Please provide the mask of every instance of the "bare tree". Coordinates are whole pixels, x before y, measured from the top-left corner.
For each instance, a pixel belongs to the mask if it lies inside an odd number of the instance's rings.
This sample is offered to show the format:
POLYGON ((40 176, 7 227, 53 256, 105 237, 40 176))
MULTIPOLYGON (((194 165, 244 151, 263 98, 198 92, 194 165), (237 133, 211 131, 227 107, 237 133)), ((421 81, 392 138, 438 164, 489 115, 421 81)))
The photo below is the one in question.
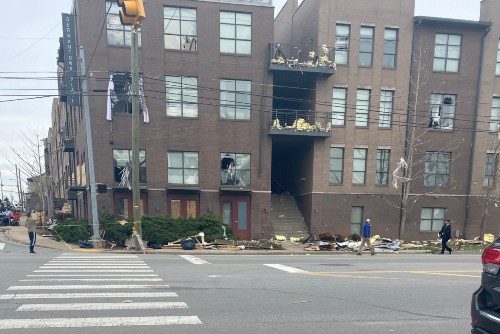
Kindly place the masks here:
MULTIPOLYGON (((398 207, 401 211, 399 231, 399 239, 404 238, 406 224, 409 213, 421 197, 431 195, 436 193, 444 186, 450 187, 449 180, 444 185, 438 184, 429 191, 418 193, 412 193, 412 184, 416 181, 423 182, 429 169, 437 166, 431 161, 427 160, 426 148, 432 141, 429 137, 429 130, 434 126, 439 126, 439 118, 434 119, 430 117, 430 111, 424 118, 418 113, 424 105, 427 110, 428 101, 421 98, 422 94, 433 93, 425 87, 429 81, 432 71, 427 66, 433 62, 425 61, 429 55, 423 46, 421 38, 420 45, 417 51, 413 56, 412 75, 410 79, 410 93, 412 97, 407 103, 408 109, 406 121, 406 134, 401 136, 404 155, 400 160, 397 167, 393 172, 393 184, 395 191, 401 196, 401 201, 398 207), (397 186, 400 182, 401 187, 397 186)), ((460 144, 460 138, 458 137, 437 150, 433 150, 437 157, 447 156, 447 153, 452 151, 460 144)), ((459 158, 459 155, 455 155, 452 160, 459 158)), ((452 159, 446 161, 451 164, 452 159)))
POLYGON ((500 182, 499 164, 500 146, 500 136, 496 134, 491 136, 491 149, 488 154, 490 158, 487 160, 487 164, 485 170, 485 178, 483 184, 486 190, 486 194, 483 196, 478 196, 477 198, 481 205, 481 213, 480 232, 479 236, 482 241, 485 232, 487 220, 490 210, 490 209, 498 204, 498 194, 497 187, 500 182))
POLYGON ((11 142, 7 142, 10 149, 9 154, 3 154, 5 161, 9 164, 8 168, 12 173, 18 175, 20 179, 27 181, 32 185, 32 191, 39 197, 42 203, 42 209, 47 212, 47 187, 45 175, 45 167, 43 138, 44 138, 42 130, 32 130, 27 134, 22 132, 20 133, 21 141, 15 145, 11 142))

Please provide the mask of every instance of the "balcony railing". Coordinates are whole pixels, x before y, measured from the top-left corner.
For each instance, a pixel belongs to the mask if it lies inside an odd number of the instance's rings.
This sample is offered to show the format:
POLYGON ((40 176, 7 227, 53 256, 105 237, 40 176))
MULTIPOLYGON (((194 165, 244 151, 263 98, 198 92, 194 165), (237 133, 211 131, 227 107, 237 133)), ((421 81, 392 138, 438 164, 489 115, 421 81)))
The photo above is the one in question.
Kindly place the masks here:
POLYGON ((271 117, 270 135, 285 135, 304 136, 327 137, 331 137, 331 113, 322 113, 307 111, 302 111, 282 109, 272 110, 271 117))
POLYGON ((65 138, 63 142, 63 152, 74 152, 75 150, 75 143, 73 138, 65 138))
POLYGON ((334 60, 334 47, 329 47, 324 44, 320 46, 298 45, 274 43, 269 43, 269 53, 270 57, 269 62, 269 69, 276 71, 294 71, 314 73, 329 76, 333 75, 336 69, 336 66, 334 60))

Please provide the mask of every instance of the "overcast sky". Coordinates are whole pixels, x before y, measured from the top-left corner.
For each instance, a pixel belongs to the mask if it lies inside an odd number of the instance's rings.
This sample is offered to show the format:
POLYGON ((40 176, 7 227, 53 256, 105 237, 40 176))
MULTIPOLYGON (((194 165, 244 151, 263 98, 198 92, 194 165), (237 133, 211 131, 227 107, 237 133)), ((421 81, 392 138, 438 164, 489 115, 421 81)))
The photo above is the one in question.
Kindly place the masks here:
MULTIPOLYGON (((3 20, 5 27, 0 35, 0 41, 2 48, 0 55, 0 109, 1 113, 0 148, 0 169, 3 188, 3 196, 11 196, 11 190, 15 191, 15 175, 11 166, 5 162, 5 157, 14 157, 11 147, 18 151, 23 151, 26 141, 21 137, 23 133, 28 136, 33 132, 42 132, 45 138, 51 121, 52 96, 57 95, 57 83, 55 75, 57 69, 56 58, 59 46, 58 39, 62 34, 61 13, 70 13, 73 0, 46 0, 42 1, 28 0, 9 1, 9 11, 14 15, 4 15, 3 20)), ((478 20, 479 14, 480 0, 416 0, 415 15, 433 16, 462 19, 478 20)), ((280 9, 285 0, 275 0, 276 12, 280 9)), ((12 195, 17 202, 17 195, 13 191, 12 195)))

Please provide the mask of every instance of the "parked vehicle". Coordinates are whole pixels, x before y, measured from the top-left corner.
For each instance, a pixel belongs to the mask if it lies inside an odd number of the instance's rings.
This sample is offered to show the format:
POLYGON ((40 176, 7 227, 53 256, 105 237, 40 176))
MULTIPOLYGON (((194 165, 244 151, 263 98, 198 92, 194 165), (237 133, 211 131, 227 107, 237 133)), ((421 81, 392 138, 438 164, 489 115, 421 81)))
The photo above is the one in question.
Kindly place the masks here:
POLYGON ((472 334, 491 334, 500 333, 500 244, 500 237, 484 250, 482 256, 483 270, 481 280, 481 286, 472 294, 471 311, 471 316, 472 334))

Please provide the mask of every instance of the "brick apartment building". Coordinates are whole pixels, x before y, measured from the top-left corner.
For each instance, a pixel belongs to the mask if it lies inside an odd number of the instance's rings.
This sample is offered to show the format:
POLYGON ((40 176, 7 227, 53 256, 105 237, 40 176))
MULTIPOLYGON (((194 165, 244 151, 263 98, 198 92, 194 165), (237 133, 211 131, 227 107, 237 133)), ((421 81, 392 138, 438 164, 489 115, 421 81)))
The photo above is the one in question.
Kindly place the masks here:
MULTIPOLYGON (((393 238, 403 235, 407 239, 433 239, 445 219, 452 219, 454 230, 471 237, 479 233, 486 199, 496 192, 494 186, 500 107, 500 91, 498 86, 500 29, 494 26, 500 4, 487 0, 482 1, 480 22, 414 16, 414 0, 302 0, 289 0, 274 20, 271 0, 202 1, 188 0, 146 1, 146 18, 140 32, 139 67, 142 85, 140 140, 141 158, 141 198, 145 215, 198 216, 207 213, 219 214, 243 238, 269 237, 278 229, 281 202, 296 206, 308 232, 358 233, 365 218, 373 219, 375 234, 393 238), (411 168, 397 167, 402 157, 411 162, 411 168)), ((77 42, 85 50, 90 118, 94 156, 96 182, 106 186, 106 192, 97 196, 99 213, 106 209, 122 217, 132 216, 132 196, 122 172, 130 161, 131 137, 130 108, 126 93, 130 80, 130 31, 119 24, 117 5, 109 1, 74 0, 77 42)), ((84 114, 81 106, 72 106, 63 92, 53 108, 53 125, 49 133, 51 190, 53 199, 70 199, 77 217, 89 217, 90 207, 84 114)), ((491 201, 485 232, 498 233, 500 224, 492 219, 498 209, 491 201)), ((66 69, 62 44, 58 64, 66 69)))

